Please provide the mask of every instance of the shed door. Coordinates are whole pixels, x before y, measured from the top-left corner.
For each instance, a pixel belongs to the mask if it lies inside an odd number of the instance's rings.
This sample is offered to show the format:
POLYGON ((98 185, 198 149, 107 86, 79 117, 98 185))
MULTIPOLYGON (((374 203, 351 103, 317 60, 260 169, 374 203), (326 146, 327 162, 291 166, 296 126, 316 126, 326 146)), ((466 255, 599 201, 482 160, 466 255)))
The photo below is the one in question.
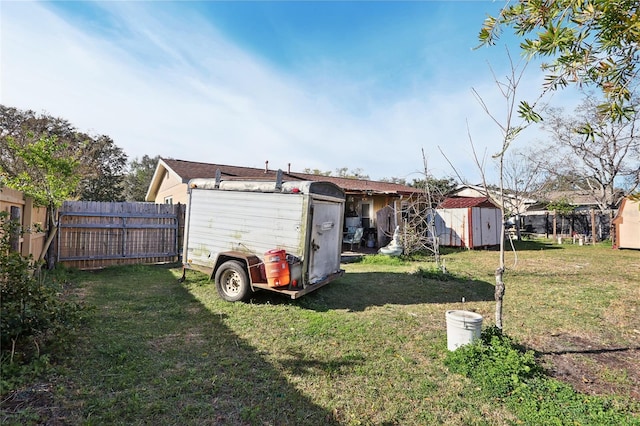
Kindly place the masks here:
POLYGON ((341 216, 343 207, 341 203, 313 200, 313 211, 311 237, 309 276, 309 283, 312 284, 321 281, 329 275, 339 270, 340 264, 341 238, 341 216))

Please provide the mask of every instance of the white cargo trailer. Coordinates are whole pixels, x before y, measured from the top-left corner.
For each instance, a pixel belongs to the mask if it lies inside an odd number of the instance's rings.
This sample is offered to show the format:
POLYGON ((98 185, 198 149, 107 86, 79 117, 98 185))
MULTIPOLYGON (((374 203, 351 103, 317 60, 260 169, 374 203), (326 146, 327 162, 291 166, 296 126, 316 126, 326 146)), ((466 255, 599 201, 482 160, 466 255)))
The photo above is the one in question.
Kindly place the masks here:
POLYGON ((274 182, 227 180, 218 179, 194 179, 189 182, 189 195, 186 215, 183 256, 184 270, 193 269, 207 273, 214 279, 218 294, 227 301, 238 301, 248 298, 252 292, 261 289, 283 293, 294 299, 323 286, 343 275, 340 263, 345 194, 339 187, 329 182, 299 181, 295 182, 274 182))

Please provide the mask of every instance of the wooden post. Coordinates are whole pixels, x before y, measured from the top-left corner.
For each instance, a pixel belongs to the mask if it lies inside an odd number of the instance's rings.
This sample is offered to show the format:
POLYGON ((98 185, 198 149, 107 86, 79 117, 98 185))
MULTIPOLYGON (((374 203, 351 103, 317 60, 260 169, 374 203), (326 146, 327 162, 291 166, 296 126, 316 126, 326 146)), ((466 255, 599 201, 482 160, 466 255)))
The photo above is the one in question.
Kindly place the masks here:
POLYGON ((554 209, 553 216, 553 240, 556 241, 557 239, 557 217, 556 212, 554 209))
POLYGON ((20 252, 20 238, 22 222, 21 219, 21 211, 20 207, 16 206, 10 206, 10 219, 13 225, 11 234, 10 239, 10 247, 11 251, 16 252, 20 252))
POLYGON ((545 214, 545 237, 548 238, 549 238, 549 232, 548 228, 549 224, 549 214, 547 211, 545 214))
POLYGON ((25 198, 25 202, 23 216, 23 221, 22 221, 25 232, 23 236, 23 241, 22 248, 21 252, 22 256, 27 257, 32 253, 32 247, 35 231, 33 228, 33 212, 34 206, 32 198, 25 198))

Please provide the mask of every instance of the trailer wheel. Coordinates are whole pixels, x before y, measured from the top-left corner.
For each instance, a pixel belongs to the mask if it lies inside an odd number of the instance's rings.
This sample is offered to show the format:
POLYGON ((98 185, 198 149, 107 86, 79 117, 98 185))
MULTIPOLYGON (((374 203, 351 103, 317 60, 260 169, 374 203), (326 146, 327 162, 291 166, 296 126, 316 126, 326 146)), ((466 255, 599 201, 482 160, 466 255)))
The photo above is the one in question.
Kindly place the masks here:
POLYGON ((231 260, 222 264, 218 269, 215 275, 216 290, 224 300, 231 302, 240 301, 246 299, 249 295, 251 291, 248 275, 242 264, 239 261, 231 260))

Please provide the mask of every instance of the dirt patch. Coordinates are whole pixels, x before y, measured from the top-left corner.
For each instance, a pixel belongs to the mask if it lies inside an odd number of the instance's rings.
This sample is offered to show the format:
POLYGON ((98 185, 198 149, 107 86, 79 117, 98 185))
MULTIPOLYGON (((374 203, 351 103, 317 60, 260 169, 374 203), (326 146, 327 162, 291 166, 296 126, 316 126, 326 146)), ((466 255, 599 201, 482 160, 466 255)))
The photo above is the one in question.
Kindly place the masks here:
POLYGON ((581 337, 566 335, 558 335, 550 339, 544 352, 539 353, 540 358, 549 375, 555 378, 570 384, 579 392, 592 395, 616 395, 627 396, 640 402, 640 345, 632 347, 614 346, 603 345, 581 337))

